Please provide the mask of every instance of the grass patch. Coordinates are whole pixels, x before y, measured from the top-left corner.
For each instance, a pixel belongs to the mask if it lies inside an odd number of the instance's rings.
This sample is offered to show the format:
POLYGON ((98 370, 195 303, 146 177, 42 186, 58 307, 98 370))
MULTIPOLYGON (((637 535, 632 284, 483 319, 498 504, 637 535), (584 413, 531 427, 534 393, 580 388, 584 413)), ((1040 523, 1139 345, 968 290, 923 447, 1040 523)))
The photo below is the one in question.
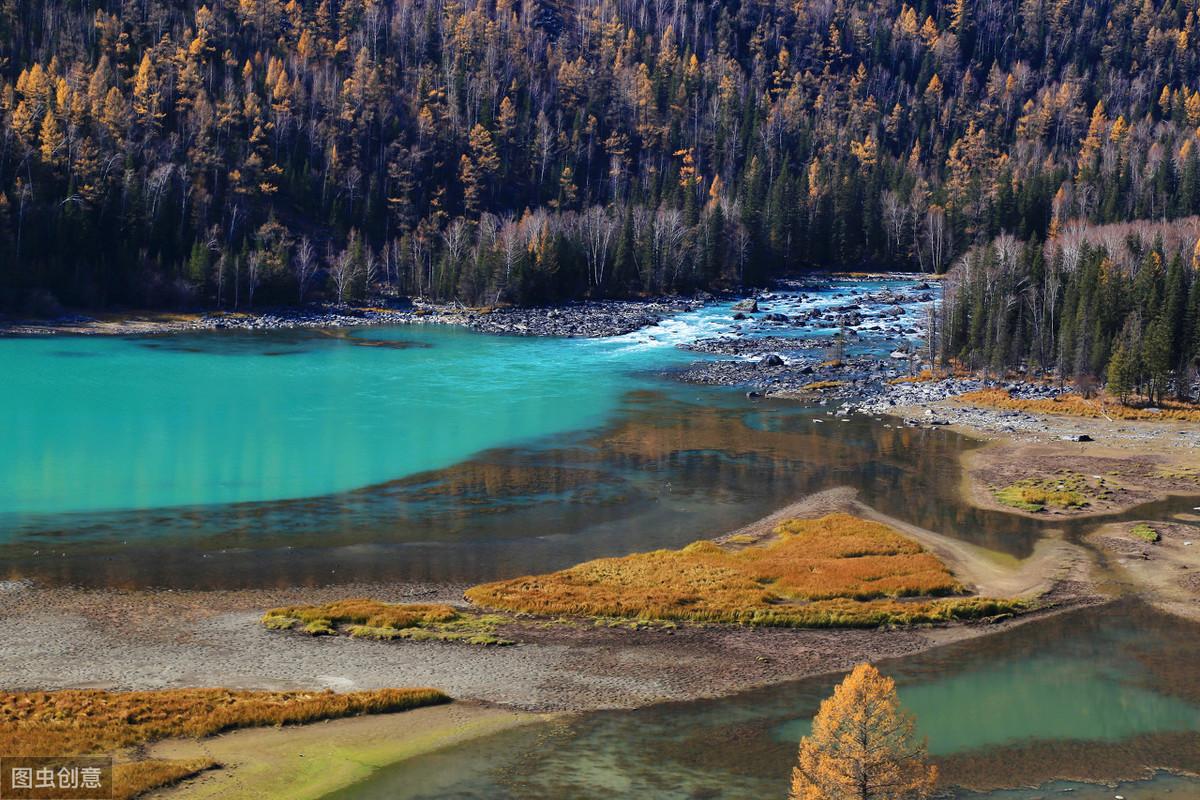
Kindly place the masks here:
MULTIPOLYGON (((239 728, 298 724, 358 715, 401 711, 450 701, 444 693, 431 689, 388 689, 340 694, 329 692, 259 692, 218 689, 185 689, 141 692, 111 692, 100 690, 68 690, 52 692, 0 692, 0 738, 5 756, 98 754, 125 751, 168 738, 200 738, 239 728)), ((174 760, 145 759, 120 761, 114 766, 114 798, 129 798, 182 780, 217 764, 207 759, 174 760)))
POLYGON ((801 387, 801 391, 819 391, 829 389, 837 388, 845 385, 845 381, 830 380, 814 381, 801 387))
POLYGON ((1130 532, 1132 536, 1142 541, 1149 543, 1155 543, 1160 541, 1161 537, 1158 531, 1146 523, 1138 523, 1132 528, 1130 532))
POLYGON ((514 643, 496 636, 497 628, 509 620, 499 615, 462 612, 446 604, 393 604, 362 598, 354 598, 321 605, 280 607, 268 611, 262 618, 262 625, 273 630, 300 630, 311 635, 337 635, 341 633, 354 637, 385 641, 396 640, 461 642, 482 645, 509 645, 514 643))
POLYGON ((994 495, 1001 504, 1031 512, 1039 512, 1050 508, 1064 510, 1078 509, 1090 505, 1093 500, 1111 498, 1112 490, 1103 477, 1091 481, 1083 475, 1067 471, 1063 471, 1044 479, 1031 478, 1015 482, 995 491, 994 495))
POLYGON ((958 399, 972 405, 1033 412, 1057 414, 1089 418, 1109 418, 1131 420, 1166 420, 1200 422, 1200 405, 1165 400, 1153 409, 1122 404, 1110 398, 1100 397, 1088 399, 1076 394, 1066 394, 1050 399, 1030 399, 1014 398, 1006 390, 991 388, 963 394, 958 399))
POLYGON ((898 385, 902 384, 931 382, 939 379, 937 375, 930 369, 924 369, 915 375, 897 377, 886 382, 890 385, 898 385))
POLYGON ((739 548, 723 547, 710 541, 699 541, 679 550, 663 550, 591 561, 558 572, 480 585, 467 590, 467 598, 480 606, 536 614, 666 621, 675 620, 781 626, 870 626, 920 623, 989 616, 1023 608, 1022 603, 956 596, 965 591, 936 557, 888 526, 839 513, 812 520, 790 520, 777 527, 771 542, 739 548))

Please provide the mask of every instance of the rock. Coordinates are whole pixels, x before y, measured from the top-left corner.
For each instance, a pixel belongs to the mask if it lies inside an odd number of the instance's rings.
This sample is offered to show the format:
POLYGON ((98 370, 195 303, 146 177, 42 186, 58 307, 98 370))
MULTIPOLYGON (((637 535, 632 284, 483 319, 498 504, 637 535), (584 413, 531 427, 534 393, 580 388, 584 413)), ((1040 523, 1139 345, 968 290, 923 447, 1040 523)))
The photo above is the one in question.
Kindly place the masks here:
POLYGON ((754 298, 747 298, 733 304, 732 310, 744 312, 756 312, 759 310, 757 300, 754 298))
POLYGON ((1069 434, 1060 436, 1060 439, 1064 441, 1079 442, 1091 442, 1095 440, 1092 437, 1086 434, 1069 434))
POLYGON ((762 395, 760 392, 751 390, 746 392, 746 397, 750 399, 758 399, 762 397, 762 395))
POLYGON ((789 321, 789 317, 785 314, 779 313, 768 313, 762 318, 766 321, 777 322, 783 322, 785 323, 789 321))
POLYGON ((740 312, 736 312, 731 319, 738 320, 746 320, 748 316, 744 313, 740 312))
POLYGON ((785 366, 784 360, 777 354, 772 353, 763 357, 758 363, 758 367, 778 367, 785 366))

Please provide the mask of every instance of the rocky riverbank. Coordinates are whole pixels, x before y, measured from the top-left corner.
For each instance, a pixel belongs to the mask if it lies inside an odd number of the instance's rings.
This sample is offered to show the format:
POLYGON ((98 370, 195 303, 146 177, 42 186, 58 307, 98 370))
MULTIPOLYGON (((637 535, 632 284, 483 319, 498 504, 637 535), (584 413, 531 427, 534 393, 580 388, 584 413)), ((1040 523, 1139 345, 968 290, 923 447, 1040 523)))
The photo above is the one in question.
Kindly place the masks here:
POLYGON ((246 312, 145 312, 115 313, 97 316, 71 315, 45 320, 23 320, 0 317, 0 335, 22 336, 63 334, 80 335, 147 335, 222 330, 265 331, 304 328, 345 328, 382 325, 433 324, 462 325, 485 333, 533 336, 598 337, 621 335, 658 323, 668 316, 700 307, 711 298, 710 294, 693 297, 674 297, 643 300, 580 301, 552 307, 477 309, 418 300, 411 303, 365 307, 327 304, 246 312))
POLYGON ((876 289, 852 285, 839 292, 836 284, 782 283, 776 289, 737 301, 729 309, 729 329, 720 335, 679 345, 687 351, 728 358, 699 361, 673 373, 678 379, 692 383, 743 387, 750 396, 849 398, 880 395, 891 381, 915 374, 922 367, 921 343, 926 335, 929 312, 936 301, 936 288, 914 276, 904 276, 914 281, 907 285, 892 284, 876 289))
POLYGON ((870 356, 856 357, 837 362, 823 361, 821 357, 796 357, 794 351, 786 351, 786 358, 773 351, 754 361, 719 361, 698 363, 672 374, 685 382, 709 385, 744 386, 749 397, 820 397, 824 399, 848 399, 879 394, 884 390, 888 382, 904 376, 908 370, 870 356))

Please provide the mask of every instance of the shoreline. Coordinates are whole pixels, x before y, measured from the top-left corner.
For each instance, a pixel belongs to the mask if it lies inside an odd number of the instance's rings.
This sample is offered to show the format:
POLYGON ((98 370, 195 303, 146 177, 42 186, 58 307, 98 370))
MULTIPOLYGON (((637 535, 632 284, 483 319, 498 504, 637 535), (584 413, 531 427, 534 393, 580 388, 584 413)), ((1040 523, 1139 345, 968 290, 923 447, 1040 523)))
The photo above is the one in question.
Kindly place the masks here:
POLYGON ((1051 539, 1024 562, 1009 561, 938 534, 920 530, 865 507, 848 488, 813 495, 754 524, 761 527, 780 516, 817 516, 839 508, 894 526, 934 551, 957 577, 983 593, 1044 598, 1050 605, 1005 620, 890 629, 748 627, 727 625, 630 626, 627 622, 579 619, 548 625, 541 619, 518 618, 503 634, 520 642, 512 647, 487 647, 435 642, 377 642, 347 637, 311 637, 263 628, 258 619, 268 608, 360 596, 392 601, 448 602, 462 607, 464 586, 391 584, 231 591, 97 590, 9 582, 5 588, 0 633, 10 644, 0 655, 0 686, 12 689, 98 688, 145 689, 216 685, 250 689, 365 689, 417 684, 435 686, 454 697, 529 712, 582 712, 716 697, 850 668, 854 663, 911 655, 939 645, 1004 630, 1040 617, 1104 600, 1086 589, 1089 564, 1071 544, 1051 539))
POLYGON ((169 738, 146 747, 146 757, 169 759, 210 759, 221 765, 194 777, 144 796, 152 798, 243 798, 250 800, 314 800, 367 779, 379 769, 458 744, 528 724, 555 719, 556 715, 515 712, 482 704, 457 701, 449 704, 390 714, 376 714, 280 728, 255 728, 238 730, 199 740, 169 738))
POLYGON ((1091 527, 1080 539, 1065 544, 1093 561, 1087 582, 1094 590, 1115 596, 1132 595, 1168 614, 1200 621, 1200 471, 1195 450, 1200 447, 1200 425, 1168 420, 1131 420, 1081 417, 980 407, 961 402, 954 396, 889 408, 884 412, 902 424, 943 424, 957 433, 985 442, 984 446, 963 454, 961 494, 973 506, 1031 518, 1081 522, 1091 527), (1039 511, 1023 510, 998 501, 994 490, 1005 481, 1054 478, 1066 470, 1088 475, 1093 479, 1104 477, 1111 494, 1081 508, 1049 508, 1039 511), (1142 541, 1131 532, 1140 524, 1148 525, 1160 536, 1157 542, 1142 541), (1169 500, 1194 499, 1198 505, 1189 512, 1170 508, 1169 500))
POLYGON ((0 315, 0 337, 69 336, 144 336, 221 331, 261 331, 311 329, 332 329, 400 325, 457 325, 488 334, 585 338, 623 335, 660 322, 669 315, 696 309, 713 300, 713 295, 701 294, 691 297, 680 296, 625 300, 574 301, 552 306, 475 309, 417 299, 402 307, 362 305, 311 304, 301 307, 278 307, 252 311, 123 311, 88 314, 72 314, 53 319, 17 319, 0 315))

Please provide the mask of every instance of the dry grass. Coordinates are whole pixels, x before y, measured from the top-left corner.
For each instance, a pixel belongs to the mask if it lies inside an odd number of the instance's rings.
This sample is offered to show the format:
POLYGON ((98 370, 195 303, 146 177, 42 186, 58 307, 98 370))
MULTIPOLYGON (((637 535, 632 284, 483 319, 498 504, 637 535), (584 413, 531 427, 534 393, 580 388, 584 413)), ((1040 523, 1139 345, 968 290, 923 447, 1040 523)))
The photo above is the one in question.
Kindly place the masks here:
POLYGON ((558 572, 480 585, 468 590, 467 598, 481 606, 544 615, 568 615, 792 626, 874 626, 884 624, 906 624, 991 615, 1019 608, 1019 604, 975 598, 933 599, 964 592, 962 587, 937 558, 889 527, 845 514, 833 514, 814 520, 791 520, 780 525, 769 542, 734 549, 703 540, 679 550, 663 550, 591 561, 558 572))
POLYGON ((820 380, 805 385, 800 389, 803 391, 818 391, 836 388, 846 385, 844 381, 832 380, 820 380))
POLYGON ((1152 411, 1147 408, 1124 405, 1110 398, 1102 397, 1086 399, 1076 394, 1065 394, 1052 399, 1030 399, 1014 398, 1005 390, 992 388, 979 390, 961 395, 958 400, 974 405, 1032 412, 1058 414, 1090 418, 1105 418, 1135 420, 1166 420, 1192 422, 1200 422, 1200 405, 1165 400, 1152 411))
POLYGON ((173 785, 196 775, 204 771, 218 766, 217 762, 207 759, 163 760, 155 759, 142 760, 115 764, 113 770, 113 800, 130 800, 153 790, 173 785))
POLYGON ((895 385, 909 383, 916 383, 931 382, 939 379, 939 376, 934 373, 931 369, 924 369, 915 375, 905 376, 892 379, 887 382, 891 385, 895 385))
MULTIPOLYGON (((111 692, 100 690, 68 690, 52 692, 0 692, 0 747, 4 756, 101 754, 124 751, 167 738, 200 738, 239 728, 298 724, 357 715, 394 712, 450 701, 446 695, 434 689, 388 689, 340 694, 329 692, 258 692, 217 689, 186 689, 139 692, 111 692)), ((215 765, 207 760, 167 761, 145 760, 120 762, 114 768, 114 797, 129 798, 184 778, 215 765)))
POLYGON ((391 604, 365 598, 353 598, 320 605, 282 607, 269 610, 262 618, 262 625, 273 630, 300 630, 311 635, 335 635, 342 633, 358 638, 382 640, 406 639, 420 641, 456 641, 482 645, 508 645, 514 643, 495 636, 496 628, 508 620, 502 617, 461 612, 446 604, 391 604))

